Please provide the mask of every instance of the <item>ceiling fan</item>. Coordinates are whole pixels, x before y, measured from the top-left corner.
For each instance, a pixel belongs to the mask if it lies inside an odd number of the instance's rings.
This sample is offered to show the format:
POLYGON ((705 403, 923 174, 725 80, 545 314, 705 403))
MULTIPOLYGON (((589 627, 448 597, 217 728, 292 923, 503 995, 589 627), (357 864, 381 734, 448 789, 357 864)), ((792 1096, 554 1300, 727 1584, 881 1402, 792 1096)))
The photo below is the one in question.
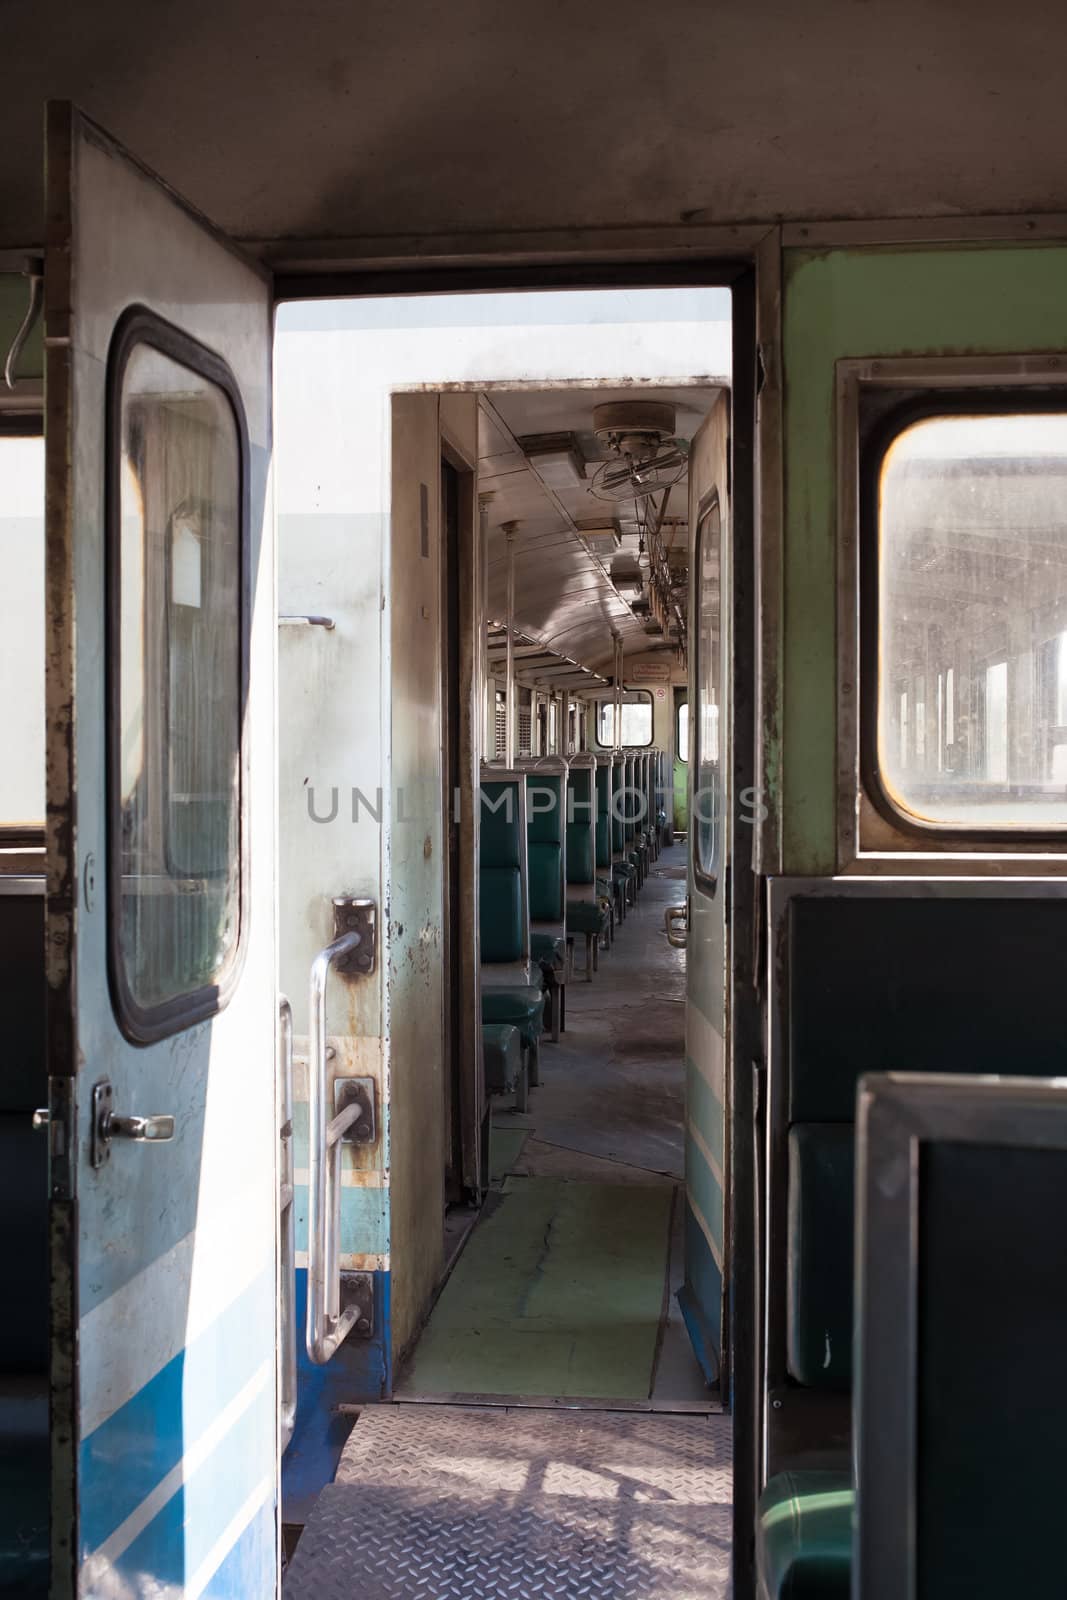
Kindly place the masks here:
POLYGON ((651 401, 606 402, 594 408, 593 429, 597 439, 613 453, 596 471, 590 484, 590 493, 599 499, 613 501, 644 498, 674 485, 685 475, 688 463, 688 441, 675 435, 675 408, 669 404, 651 401))

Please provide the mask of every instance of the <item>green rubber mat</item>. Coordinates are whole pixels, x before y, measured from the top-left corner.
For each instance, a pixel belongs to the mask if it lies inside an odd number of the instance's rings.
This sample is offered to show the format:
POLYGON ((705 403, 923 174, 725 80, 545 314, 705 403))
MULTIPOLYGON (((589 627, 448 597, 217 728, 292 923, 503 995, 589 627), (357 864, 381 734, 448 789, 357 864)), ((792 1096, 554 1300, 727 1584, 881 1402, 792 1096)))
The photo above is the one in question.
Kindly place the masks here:
POLYGON ((644 1400, 649 1395, 665 1293, 672 1194, 670 1186, 615 1185, 517 1177, 509 1177, 494 1209, 477 1224, 433 1312, 400 1394, 475 1394, 644 1400))
POLYGON ((494 1122, 490 1134, 490 1182, 495 1187, 500 1186, 518 1160, 532 1129, 525 1127, 497 1126, 494 1122))

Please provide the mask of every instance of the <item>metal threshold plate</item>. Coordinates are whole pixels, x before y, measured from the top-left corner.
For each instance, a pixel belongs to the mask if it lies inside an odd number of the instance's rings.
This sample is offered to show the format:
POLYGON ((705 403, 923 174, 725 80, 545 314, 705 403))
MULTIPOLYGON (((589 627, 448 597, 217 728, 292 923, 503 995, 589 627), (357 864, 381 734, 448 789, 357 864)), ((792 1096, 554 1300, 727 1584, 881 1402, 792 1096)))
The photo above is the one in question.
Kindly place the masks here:
POLYGON ((301 1537, 283 1586, 284 1600, 495 1600, 669 1600, 724 1600, 730 1593, 731 1420, 727 1417, 383 1405, 363 1410, 346 1444, 334 1483, 323 1491, 301 1537))

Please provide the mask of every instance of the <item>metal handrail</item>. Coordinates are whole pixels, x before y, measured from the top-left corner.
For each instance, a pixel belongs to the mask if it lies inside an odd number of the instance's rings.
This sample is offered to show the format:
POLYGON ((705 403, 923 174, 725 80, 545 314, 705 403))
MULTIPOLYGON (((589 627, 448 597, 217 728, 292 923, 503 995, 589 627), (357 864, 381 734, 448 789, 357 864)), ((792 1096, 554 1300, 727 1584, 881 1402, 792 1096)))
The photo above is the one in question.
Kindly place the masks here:
POLYGON ((355 1101, 331 1119, 327 1112, 326 989, 332 963, 356 950, 362 942, 361 933, 347 932, 322 950, 312 963, 310 983, 308 1073, 309 1148, 308 1288, 306 1338, 308 1355, 315 1364, 327 1363, 361 1316, 357 1305, 340 1308, 340 1163, 343 1134, 363 1115, 361 1105, 355 1101))
POLYGON ((295 1183, 293 1117, 293 1021, 291 1005, 286 996, 279 995, 278 1069, 280 1154, 279 1161, 280 1385, 280 1449, 284 1454, 294 1434, 297 1406, 297 1335, 295 1281, 296 1260, 295 1243, 295 1183))

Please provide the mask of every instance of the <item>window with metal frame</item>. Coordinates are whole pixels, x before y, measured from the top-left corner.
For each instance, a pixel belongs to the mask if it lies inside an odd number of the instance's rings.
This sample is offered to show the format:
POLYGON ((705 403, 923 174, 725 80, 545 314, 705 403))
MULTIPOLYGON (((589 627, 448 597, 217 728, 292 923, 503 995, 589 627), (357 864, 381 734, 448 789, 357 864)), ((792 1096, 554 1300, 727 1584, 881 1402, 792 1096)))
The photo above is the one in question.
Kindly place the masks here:
POLYGON ((6 686, 0 705, 0 843, 9 846, 43 844, 45 813, 45 623, 44 442, 39 418, 0 417, 0 558, 4 579, 0 594, 0 682, 6 686))
POLYGON ((621 739, 615 740, 615 707, 612 699, 603 699, 598 702, 596 729, 597 742, 601 748, 612 749, 618 745, 624 748, 643 748, 651 746, 653 730, 653 711, 651 693, 646 690, 624 690, 622 694, 620 721, 621 739))
POLYGON ((126 1036, 141 1044, 164 1037, 214 1013, 224 1004, 236 976, 244 911, 243 726, 247 682, 248 578, 247 435, 239 394, 228 368, 212 354, 142 309, 124 316, 113 339, 108 384, 108 776, 110 979, 116 1014, 126 1036))
POLYGON ((912 406, 890 417, 865 460, 864 597, 864 761, 867 786, 876 804, 909 830, 986 838, 1055 835, 1067 832, 1067 413, 1045 401, 1022 410, 1018 396, 971 397, 954 404, 912 406))
POLYGON ((689 706, 687 700, 681 700, 676 709, 676 749, 677 759, 684 764, 688 763, 689 757, 689 706))
POLYGON ((713 895, 717 886, 721 848, 721 814, 720 710, 722 694, 722 634, 721 619, 722 525, 720 503, 716 495, 700 519, 696 536, 695 561, 697 615, 693 632, 696 703, 689 736, 692 740, 690 821, 694 878, 704 891, 713 895))

